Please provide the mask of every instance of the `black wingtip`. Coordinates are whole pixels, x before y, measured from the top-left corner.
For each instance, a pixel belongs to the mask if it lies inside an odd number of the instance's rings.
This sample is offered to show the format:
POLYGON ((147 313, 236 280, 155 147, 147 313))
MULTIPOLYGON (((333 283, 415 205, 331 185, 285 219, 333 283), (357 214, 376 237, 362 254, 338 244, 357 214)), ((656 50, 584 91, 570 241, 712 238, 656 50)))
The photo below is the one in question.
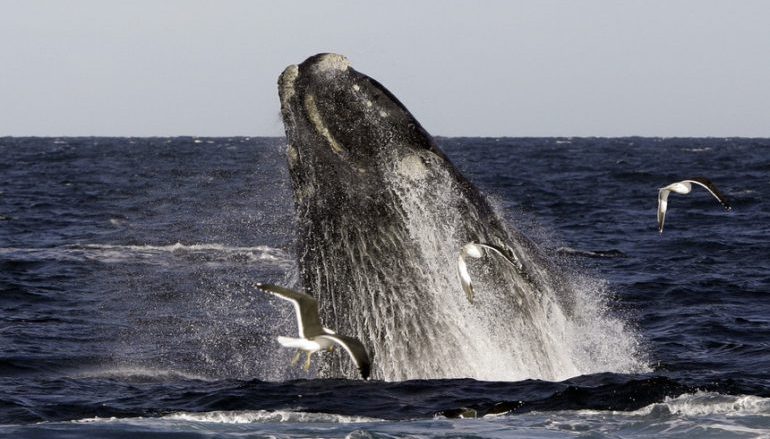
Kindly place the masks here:
POLYGON ((690 180, 699 182, 706 186, 716 197, 725 210, 731 211, 732 209, 729 199, 722 193, 710 179, 703 177, 698 176, 690 180))
POLYGON ((371 372, 371 368, 373 360, 373 358, 364 347, 364 351, 366 352, 366 361, 361 364, 358 368, 360 373, 363 380, 369 380, 371 372))

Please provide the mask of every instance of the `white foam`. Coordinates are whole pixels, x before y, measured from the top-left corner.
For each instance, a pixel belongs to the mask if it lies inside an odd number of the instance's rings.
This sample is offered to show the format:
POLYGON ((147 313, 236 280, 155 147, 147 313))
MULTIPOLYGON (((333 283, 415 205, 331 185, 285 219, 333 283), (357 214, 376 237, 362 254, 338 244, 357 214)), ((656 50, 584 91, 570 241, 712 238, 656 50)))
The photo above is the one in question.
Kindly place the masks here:
POLYGON ((211 379, 202 375, 194 374, 187 372, 169 369, 162 369, 141 367, 121 366, 122 367, 106 368, 84 369, 70 374, 71 377, 84 378, 108 378, 131 379, 150 379, 154 380, 177 379, 194 380, 209 381, 211 379))
POLYGON ((75 420, 69 422, 81 424, 104 423, 125 423, 134 424, 141 423, 176 422, 180 421, 190 423, 231 424, 278 423, 316 423, 349 424, 382 422, 382 419, 372 418, 361 416, 350 416, 344 415, 284 410, 271 411, 265 410, 243 410, 239 411, 182 412, 177 412, 155 418, 149 417, 129 417, 125 418, 107 417, 94 417, 75 420))
MULTIPOLYGON (((654 403, 633 411, 593 410, 560 411, 550 412, 529 412, 535 414, 545 414, 549 413, 581 418, 603 416, 626 418, 640 418, 659 419, 664 418, 679 419, 713 417, 738 417, 751 416, 770 417, 770 399, 753 395, 727 395, 714 392, 696 391, 698 392, 682 394, 676 397, 666 397, 662 402, 654 403)), ((491 418, 500 417, 499 413, 485 416, 491 418)))
POLYGON ((601 437, 748 437, 770 437, 770 399, 749 395, 727 395, 711 392, 697 392, 666 399, 659 403, 655 403, 634 411, 610 411, 588 410, 541 412, 533 412, 509 416, 484 418, 492 422, 515 423, 549 431, 566 432, 590 431, 601 437))
POLYGON ((94 260, 105 263, 120 263, 162 257, 208 256, 215 260, 224 260, 229 261, 242 259, 246 262, 274 263, 278 265, 284 265, 293 263, 293 258, 283 249, 263 245, 251 247, 234 247, 216 243, 204 244, 183 244, 178 242, 173 244, 163 245, 129 245, 107 244, 88 244, 41 248, 26 248, 0 247, 0 255, 32 260, 50 260, 71 261, 94 260))
POLYGON ((349 416, 333 414, 287 411, 283 410, 273 411, 260 410, 252 411, 215 411, 198 413, 188 412, 173 413, 162 417, 164 419, 181 420, 197 422, 234 424, 274 422, 287 423, 338 423, 343 424, 377 422, 381 421, 380 419, 358 416, 349 416))
POLYGON ((765 416, 770 417, 770 399, 752 395, 727 395, 711 392, 699 392, 689 394, 684 394, 674 398, 666 398, 663 402, 650 405, 631 413, 633 415, 640 415, 645 416, 653 414, 658 415, 662 413, 678 415, 689 417, 698 417, 714 415, 739 416, 765 416))
POLYGON ((189 431, 217 436, 229 431, 237 435, 284 432, 286 437, 299 434, 306 436, 340 436, 345 432, 350 437, 368 437, 375 432, 388 436, 449 436, 468 435, 490 437, 583 437, 587 434, 592 437, 770 437, 770 399, 747 395, 725 395, 709 392, 697 392, 674 397, 632 412, 584 410, 533 412, 503 416, 490 416, 479 419, 454 419, 438 418, 391 421, 369 417, 305 412, 298 410, 247 410, 196 412, 177 412, 158 417, 93 417, 69 421, 73 424, 113 424, 155 428, 159 431, 172 428, 176 431, 189 431))
POLYGON ((126 420, 135 419, 133 420, 144 419, 142 418, 127 418, 107 417, 109 418, 101 417, 93 417, 91 418, 85 418, 69 421, 72 423, 79 424, 102 423, 107 423, 122 422, 126 420))

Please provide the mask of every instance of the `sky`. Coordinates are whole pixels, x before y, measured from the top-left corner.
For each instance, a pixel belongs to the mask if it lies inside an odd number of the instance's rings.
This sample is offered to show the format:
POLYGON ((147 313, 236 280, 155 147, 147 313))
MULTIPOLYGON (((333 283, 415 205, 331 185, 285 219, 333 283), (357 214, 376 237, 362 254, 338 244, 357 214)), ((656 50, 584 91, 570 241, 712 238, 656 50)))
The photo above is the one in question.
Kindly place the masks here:
POLYGON ((653 0, 475 1, 434 0, 344 1, 170 0, 0 0, 0 136, 176 136, 283 136, 276 81, 283 68, 322 51, 347 55, 354 68, 380 81, 399 98, 431 134, 449 136, 725 136, 770 137, 770 1, 653 0))

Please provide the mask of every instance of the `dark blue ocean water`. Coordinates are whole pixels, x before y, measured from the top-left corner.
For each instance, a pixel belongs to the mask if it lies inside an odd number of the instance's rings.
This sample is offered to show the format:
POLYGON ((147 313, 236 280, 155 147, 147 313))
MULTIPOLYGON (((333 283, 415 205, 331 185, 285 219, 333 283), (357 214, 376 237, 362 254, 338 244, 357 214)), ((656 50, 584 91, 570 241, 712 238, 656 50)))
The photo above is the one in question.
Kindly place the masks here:
POLYGON ((636 374, 598 373, 555 382, 532 380, 498 383, 468 379, 395 382, 318 379, 288 364, 292 354, 279 349, 273 338, 293 331, 292 311, 269 308, 254 290, 255 281, 296 281, 292 202, 282 138, 1 138, 0 143, 0 437, 396 437, 409 436, 480 437, 747 437, 770 436, 770 206, 770 139, 546 138, 438 138, 438 142, 458 168, 502 209, 511 224, 536 240, 559 264, 604 282, 615 313, 640 335, 649 372, 636 374), (658 234, 656 218, 657 188, 693 175, 709 177, 731 199, 734 211, 727 213, 705 192, 696 187, 689 196, 671 195, 665 233, 658 234))

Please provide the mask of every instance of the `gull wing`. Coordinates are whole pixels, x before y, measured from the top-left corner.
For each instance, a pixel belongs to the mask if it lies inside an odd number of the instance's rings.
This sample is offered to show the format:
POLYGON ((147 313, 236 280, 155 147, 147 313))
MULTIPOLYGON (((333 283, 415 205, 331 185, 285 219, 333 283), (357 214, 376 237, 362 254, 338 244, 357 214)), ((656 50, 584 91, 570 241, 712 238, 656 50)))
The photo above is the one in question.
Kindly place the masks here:
POLYGON ((308 294, 281 287, 276 285, 259 283, 257 286, 260 290, 274 295, 282 299, 292 302, 295 308, 299 333, 301 338, 312 338, 318 335, 325 333, 320 322, 317 300, 308 294))
POLYGON ((665 216, 667 209, 667 201, 670 191, 667 186, 659 190, 657 216, 659 231, 662 234, 665 220, 665 216))
POLYGON ((515 256, 513 256, 513 250, 509 249, 504 249, 500 247, 494 245, 486 244, 481 244, 477 243, 476 245, 492 251, 496 253, 505 259, 508 263, 512 265, 518 270, 522 270, 523 268, 518 260, 515 259, 515 256))
POLYGON ((460 282, 463 289, 466 295, 468 301, 471 303, 473 302, 474 292, 471 279, 468 270, 467 266, 464 259, 464 253, 465 252, 461 251, 458 257, 458 273, 460 278, 460 282))
POLYGON ((332 341, 345 349, 355 364, 364 380, 368 379, 371 368, 371 363, 367 352, 362 343, 358 339, 351 337, 335 334, 324 334, 315 338, 323 338, 332 341))
POLYGON ((732 209, 728 199, 721 192, 710 180, 702 177, 699 177, 684 181, 697 184, 703 187, 713 195, 726 210, 730 210, 732 209))

